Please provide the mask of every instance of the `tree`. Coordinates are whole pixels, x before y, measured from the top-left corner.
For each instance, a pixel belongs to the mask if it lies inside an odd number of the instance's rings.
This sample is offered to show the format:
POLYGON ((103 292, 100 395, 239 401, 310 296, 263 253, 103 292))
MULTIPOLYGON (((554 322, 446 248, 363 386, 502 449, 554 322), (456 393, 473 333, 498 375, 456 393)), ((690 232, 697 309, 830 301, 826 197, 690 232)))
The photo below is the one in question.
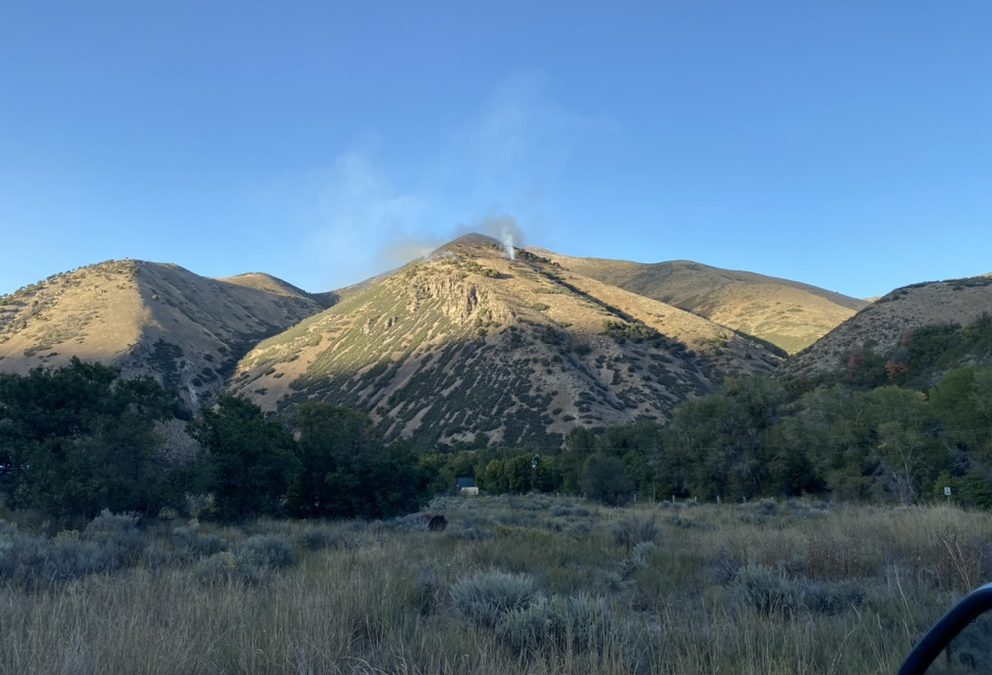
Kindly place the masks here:
POLYGON ((296 415, 296 424, 299 435, 297 452, 300 468, 290 483, 287 502, 291 513, 303 517, 385 517, 416 509, 424 498, 431 473, 419 460, 409 443, 399 441, 385 446, 366 414, 337 407, 324 403, 312 403, 301 406, 296 415))
POLYGON ((515 493, 522 494, 530 491, 532 487, 531 474, 531 459, 529 455, 519 455, 510 457, 493 459, 486 464, 482 477, 482 487, 489 492, 496 493, 515 493))
POLYGON ((589 457, 584 465, 580 480, 582 490, 586 497, 611 505, 618 506, 624 505, 630 502, 634 496, 636 489, 635 483, 627 474, 624 464, 617 458, 597 453, 589 457))
POLYGON ((659 461, 660 477, 674 487, 672 492, 710 499, 720 496, 729 499, 750 498, 771 490, 769 470, 772 452, 766 435, 778 418, 779 408, 785 399, 785 392, 777 382, 762 377, 730 378, 715 394, 683 403, 674 411, 673 420, 665 432, 663 450, 659 461))
POLYGON ((289 504, 291 512, 300 517, 310 517, 334 515, 354 516, 361 510, 357 502, 362 488, 359 464, 370 451, 371 445, 375 442, 373 429, 366 415, 322 403, 307 403, 298 408, 295 418, 295 425, 299 434, 297 453, 301 466, 289 489, 289 504))
POLYGON ((662 427, 654 422, 640 421, 630 424, 609 428, 596 440, 595 452, 616 457, 622 461, 628 474, 634 482, 637 490, 643 494, 650 495, 656 493, 660 487, 662 495, 668 493, 673 484, 664 473, 657 470, 657 459, 662 453, 662 427))
POLYGON ((222 520, 233 520, 262 515, 275 515, 281 513, 288 485, 300 471, 300 462, 296 456, 293 437, 280 422, 268 419, 260 408, 245 398, 226 395, 220 397, 213 409, 204 409, 199 419, 188 426, 206 451, 202 463, 205 488, 214 495, 214 512, 222 520))
POLYGON ((943 467, 943 454, 932 433, 928 431, 928 415, 925 398, 921 393, 895 387, 882 387, 866 394, 869 414, 873 416, 875 427, 875 438, 869 452, 869 458, 875 464, 874 476, 877 482, 890 495, 901 504, 911 504, 922 491, 931 485, 943 467))
POLYGON ((377 445, 371 454, 361 489, 364 496, 359 514, 365 517, 374 518, 392 517, 417 510, 426 502, 427 490, 431 475, 420 466, 417 455, 411 443, 401 440, 385 445, 377 445))
POLYGON ((576 495, 580 490, 580 478, 584 461, 595 452, 596 436, 592 431, 583 427, 576 427, 566 435, 564 451, 557 458, 558 469, 562 476, 565 491, 576 495))
POLYGON ((814 391, 802 399, 803 410, 797 417, 792 430, 793 438, 800 439, 815 470, 825 481, 832 493, 841 498, 861 500, 911 502, 928 490, 942 470, 947 468, 947 454, 937 440, 924 395, 891 385, 865 392, 836 387, 814 391))
POLYGON ((58 518, 93 517, 102 510, 148 512, 156 511, 168 498, 169 465, 160 451, 163 440, 155 432, 155 423, 172 418, 178 405, 174 395, 149 378, 123 380, 118 369, 73 358, 68 366, 52 370, 34 369, 26 376, 0 375, 0 461, 12 465, 11 502, 15 506, 35 508, 58 518))

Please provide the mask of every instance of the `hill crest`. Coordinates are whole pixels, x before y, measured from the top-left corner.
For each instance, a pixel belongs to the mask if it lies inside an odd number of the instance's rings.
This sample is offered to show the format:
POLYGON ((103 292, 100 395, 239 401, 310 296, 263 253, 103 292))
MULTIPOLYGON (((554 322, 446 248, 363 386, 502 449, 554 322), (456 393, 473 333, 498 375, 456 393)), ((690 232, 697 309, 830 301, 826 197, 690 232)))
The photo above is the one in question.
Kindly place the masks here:
POLYGON ((790 353, 795 353, 814 342, 868 303, 863 301, 800 282, 750 272, 722 269, 692 261, 680 260, 658 263, 642 263, 594 258, 580 258, 544 252, 550 259, 575 272, 684 309, 745 334, 767 341, 790 353))
POLYGON ((982 276, 959 279, 918 283, 895 289, 842 323, 820 340, 799 354, 786 365, 786 372, 792 375, 806 376, 838 369, 853 350, 867 347, 885 351, 891 349, 908 333, 921 327, 951 324, 968 325, 984 314, 992 314, 992 277, 982 276))
POLYGON ((127 375, 150 375, 177 389, 188 405, 194 408, 220 388, 237 359, 259 340, 322 310, 322 306, 290 285, 273 277, 248 276, 235 281, 208 279, 174 264, 127 259, 107 261, 52 276, 0 298, 0 371, 23 373, 34 367, 64 365, 72 356, 121 367, 127 375))

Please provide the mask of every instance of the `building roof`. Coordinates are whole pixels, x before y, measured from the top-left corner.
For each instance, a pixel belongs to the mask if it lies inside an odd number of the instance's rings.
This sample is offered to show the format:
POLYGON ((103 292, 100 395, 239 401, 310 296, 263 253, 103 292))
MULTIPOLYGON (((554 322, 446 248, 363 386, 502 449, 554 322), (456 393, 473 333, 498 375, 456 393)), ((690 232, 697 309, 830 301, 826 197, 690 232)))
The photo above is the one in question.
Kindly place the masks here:
POLYGON ((474 478, 470 477, 457 477, 456 480, 456 489, 469 488, 476 487, 476 483, 474 478))

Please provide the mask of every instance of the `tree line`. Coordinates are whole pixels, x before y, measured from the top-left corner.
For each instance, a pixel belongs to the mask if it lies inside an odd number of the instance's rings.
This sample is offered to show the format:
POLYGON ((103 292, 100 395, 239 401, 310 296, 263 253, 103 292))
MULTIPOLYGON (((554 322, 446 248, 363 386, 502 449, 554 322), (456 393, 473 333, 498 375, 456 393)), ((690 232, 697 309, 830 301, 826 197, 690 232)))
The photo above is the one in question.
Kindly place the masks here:
POLYGON ((476 475, 482 488, 493 492, 558 491, 589 496, 616 505, 638 498, 663 499, 672 497, 738 501, 755 498, 807 495, 864 502, 912 503, 943 496, 947 486, 957 502, 992 509, 992 366, 992 318, 986 315, 967 326, 933 326, 906 333, 894 349, 877 353, 869 344, 856 347, 839 362, 836 371, 805 380, 755 376, 729 379, 713 394, 681 403, 666 426, 647 421, 605 429, 575 429, 566 437, 564 449, 548 448, 535 464, 532 450, 481 451, 468 449, 429 459, 444 474, 476 475))
POLYGON ((203 449, 192 461, 170 456, 161 426, 183 416, 177 397, 150 378, 124 379, 116 368, 74 360, 66 367, 50 370, 35 369, 25 376, 0 375, 0 491, 9 507, 33 509, 60 519, 91 518, 104 509, 154 514, 167 507, 181 509, 187 494, 212 494, 211 516, 225 521, 258 516, 382 518, 418 508, 436 493, 449 492, 459 476, 473 476, 483 490, 493 493, 544 491, 583 495, 611 504, 670 497, 733 501, 765 497, 809 495, 865 502, 913 503, 943 495, 945 486, 965 505, 992 509, 992 319, 985 315, 969 326, 938 326, 907 333, 895 348, 881 354, 864 345, 846 354, 836 371, 807 381, 759 376, 728 379, 714 394, 681 403, 666 426, 646 421, 612 428, 572 430, 561 448, 487 448, 482 442, 420 454, 406 441, 385 442, 366 414, 321 403, 306 403, 284 418, 271 417, 245 398, 222 396, 186 427, 203 449))
POLYGON ((407 442, 385 443, 366 415, 321 403, 301 405, 288 424, 267 415, 249 400, 225 395, 187 426, 203 450, 192 461, 171 456, 161 427, 183 415, 177 397, 151 378, 124 379, 117 368, 74 360, 67 366, 51 370, 35 369, 25 376, 0 374, 0 488, 9 507, 34 510, 62 520, 92 518, 104 509, 154 515, 164 508, 182 509, 187 494, 211 494, 210 516, 227 521, 266 515, 301 517, 385 517, 416 509, 425 500, 429 475, 407 442))

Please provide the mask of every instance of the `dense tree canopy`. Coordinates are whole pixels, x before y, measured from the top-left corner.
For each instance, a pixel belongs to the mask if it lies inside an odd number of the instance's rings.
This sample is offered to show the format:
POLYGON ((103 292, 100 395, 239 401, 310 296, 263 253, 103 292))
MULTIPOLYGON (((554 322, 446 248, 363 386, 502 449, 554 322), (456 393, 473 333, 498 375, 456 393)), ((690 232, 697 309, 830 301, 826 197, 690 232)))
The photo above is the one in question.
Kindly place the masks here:
POLYGON ((176 398, 151 379, 122 380, 118 369, 74 360, 67 367, 51 370, 34 369, 26 376, 0 375, 0 461, 9 466, 8 489, 11 505, 36 509, 57 517, 94 516, 102 510, 149 512, 156 510, 167 498, 169 474, 161 449, 162 441, 155 429, 156 423, 172 418, 176 409, 176 398))
POLYGON ((385 445, 367 415, 321 403, 312 403, 301 406, 296 415, 296 424, 299 435, 297 450, 300 468, 289 484, 288 501, 290 512, 301 517, 331 516, 346 517, 385 517, 415 509, 424 498, 429 477, 410 446, 403 441, 385 445))
POLYGON ((282 501, 290 483, 300 470, 293 437, 283 425, 266 417, 260 408, 244 398, 221 396, 214 408, 203 410, 199 419, 190 425, 190 430, 204 448, 205 453, 201 461, 201 479, 207 492, 213 494, 215 512, 221 519, 234 520, 253 516, 278 514, 284 511, 282 501))

